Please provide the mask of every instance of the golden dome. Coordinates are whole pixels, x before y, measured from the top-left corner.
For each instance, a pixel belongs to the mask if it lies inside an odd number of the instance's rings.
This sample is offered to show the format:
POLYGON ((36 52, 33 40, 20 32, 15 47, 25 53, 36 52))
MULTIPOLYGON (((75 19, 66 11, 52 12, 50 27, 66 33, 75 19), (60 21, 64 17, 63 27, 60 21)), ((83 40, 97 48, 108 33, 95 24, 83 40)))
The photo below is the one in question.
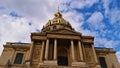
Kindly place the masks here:
POLYGON ((54 26, 56 25, 59 26, 57 25, 61 26, 59 25, 72 29, 71 24, 63 18, 62 19, 62 14, 59 12, 58 12, 54 14, 55 17, 47 22, 45 26, 44 25, 43 29, 48 29, 48 27, 54 26))

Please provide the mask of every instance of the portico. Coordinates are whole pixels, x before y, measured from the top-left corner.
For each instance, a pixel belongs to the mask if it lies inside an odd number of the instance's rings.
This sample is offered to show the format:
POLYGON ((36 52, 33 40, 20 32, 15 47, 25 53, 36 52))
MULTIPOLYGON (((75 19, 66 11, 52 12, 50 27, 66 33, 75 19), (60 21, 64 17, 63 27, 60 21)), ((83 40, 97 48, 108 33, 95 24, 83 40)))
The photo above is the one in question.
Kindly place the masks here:
MULTIPOLYGON (((75 39, 70 40, 72 39, 67 39, 53 38, 47 38, 47 40, 43 40, 42 43, 41 51, 40 62, 41 65, 50 65, 57 66, 58 65, 59 67, 59 63, 61 66, 60 62, 61 63, 60 59, 64 61, 65 60, 67 60, 67 66, 72 66, 72 63, 75 62, 83 62, 83 57, 82 52, 83 54, 82 50, 81 41, 78 39, 79 40, 75 39), (78 50, 76 50, 81 52, 78 52, 79 57, 76 57, 75 54, 75 48, 73 47, 78 47, 78 50), (73 45, 76 43, 77 41, 77 45, 73 45), (50 41, 51 40, 53 41, 50 41), (43 54, 44 53, 46 54, 43 54), (55 64, 52 64, 53 63, 55 64)), ((64 63, 63 65, 65 65, 64 63)))

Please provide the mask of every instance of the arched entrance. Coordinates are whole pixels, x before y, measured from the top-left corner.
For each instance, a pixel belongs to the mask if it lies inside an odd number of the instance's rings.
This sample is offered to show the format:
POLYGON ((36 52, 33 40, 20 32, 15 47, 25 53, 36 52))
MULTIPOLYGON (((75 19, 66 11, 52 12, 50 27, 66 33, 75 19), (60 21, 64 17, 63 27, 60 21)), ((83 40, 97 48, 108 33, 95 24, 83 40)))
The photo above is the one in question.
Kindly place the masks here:
POLYGON ((57 64, 60 66, 68 66, 68 56, 67 49, 63 48, 59 48, 61 49, 58 49, 58 60, 57 64))

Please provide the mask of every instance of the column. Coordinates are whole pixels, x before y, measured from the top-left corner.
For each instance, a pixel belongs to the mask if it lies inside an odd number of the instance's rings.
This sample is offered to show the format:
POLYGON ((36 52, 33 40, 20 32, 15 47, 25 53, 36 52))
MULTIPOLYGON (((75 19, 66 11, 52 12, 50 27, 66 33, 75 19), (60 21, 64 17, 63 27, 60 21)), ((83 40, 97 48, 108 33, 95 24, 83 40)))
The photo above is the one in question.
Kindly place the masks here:
POLYGON ((45 54, 45 60, 48 60, 48 56, 49 46, 49 40, 47 39, 46 43, 45 54))
POLYGON ((95 58, 95 62, 98 63, 98 59, 97 58, 95 49, 93 44, 92 43, 92 47, 94 58, 95 58))
POLYGON ((74 43, 72 39, 71 42, 71 49, 72 57, 72 61, 75 61, 75 57, 74 50, 74 43))
POLYGON ((54 43, 54 60, 57 60, 57 40, 55 38, 54 43))
POLYGON ((81 43, 82 42, 78 41, 78 46, 79 50, 80 60, 83 61, 83 55, 82 50, 81 43))
POLYGON ((40 62, 42 62, 43 58, 44 46, 44 41, 42 41, 42 46, 40 51, 41 53, 40 58, 40 62))
POLYGON ((105 57, 106 63, 108 68, 110 68, 112 64, 111 65, 111 60, 109 54, 109 52, 105 57))
POLYGON ((30 50, 27 61, 25 62, 27 67, 29 68, 31 63, 30 61, 31 61, 33 51, 34 43, 32 40, 30 47, 30 50))
MULTIPOLYGON (((15 50, 11 50, 13 51, 11 57, 10 61, 13 63, 14 63, 14 60, 15 50)), ((29 56, 28 57, 27 55, 27 60, 29 60, 29 56)), ((27 52, 28 56, 29 54, 27 50, 27 52)))
POLYGON ((31 43, 29 56, 28 59, 29 60, 31 60, 32 56, 33 48, 34 44, 33 40, 31 43))

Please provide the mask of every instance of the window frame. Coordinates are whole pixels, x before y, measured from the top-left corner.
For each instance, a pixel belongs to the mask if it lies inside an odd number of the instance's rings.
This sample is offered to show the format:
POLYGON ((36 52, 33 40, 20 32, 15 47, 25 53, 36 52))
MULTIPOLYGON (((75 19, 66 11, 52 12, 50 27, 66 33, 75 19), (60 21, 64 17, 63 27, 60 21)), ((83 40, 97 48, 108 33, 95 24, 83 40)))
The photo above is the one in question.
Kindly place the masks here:
POLYGON ((98 58, 100 66, 102 67, 102 65, 100 61, 100 59, 101 57, 103 61, 104 58, 106 68, 108 68, 107 62, 105 57, 103 56, 99 56, 98 58))
POLYGON ((25 52, 17 51, 14 53, 13 62, 11 62, 15 65, 19 65, 23 64, 25 57, 25 52), (23 55, 22 59, 21 64, 16 64, 14 63, 16 59, 16 57, 18 53, 22 53, 23 55))
POLYGON ((24 54, 22 53, 17 53, 14 61, 14 64, 22 64, 24 54), (19 60, 21 61, 18 61, 19 60))

